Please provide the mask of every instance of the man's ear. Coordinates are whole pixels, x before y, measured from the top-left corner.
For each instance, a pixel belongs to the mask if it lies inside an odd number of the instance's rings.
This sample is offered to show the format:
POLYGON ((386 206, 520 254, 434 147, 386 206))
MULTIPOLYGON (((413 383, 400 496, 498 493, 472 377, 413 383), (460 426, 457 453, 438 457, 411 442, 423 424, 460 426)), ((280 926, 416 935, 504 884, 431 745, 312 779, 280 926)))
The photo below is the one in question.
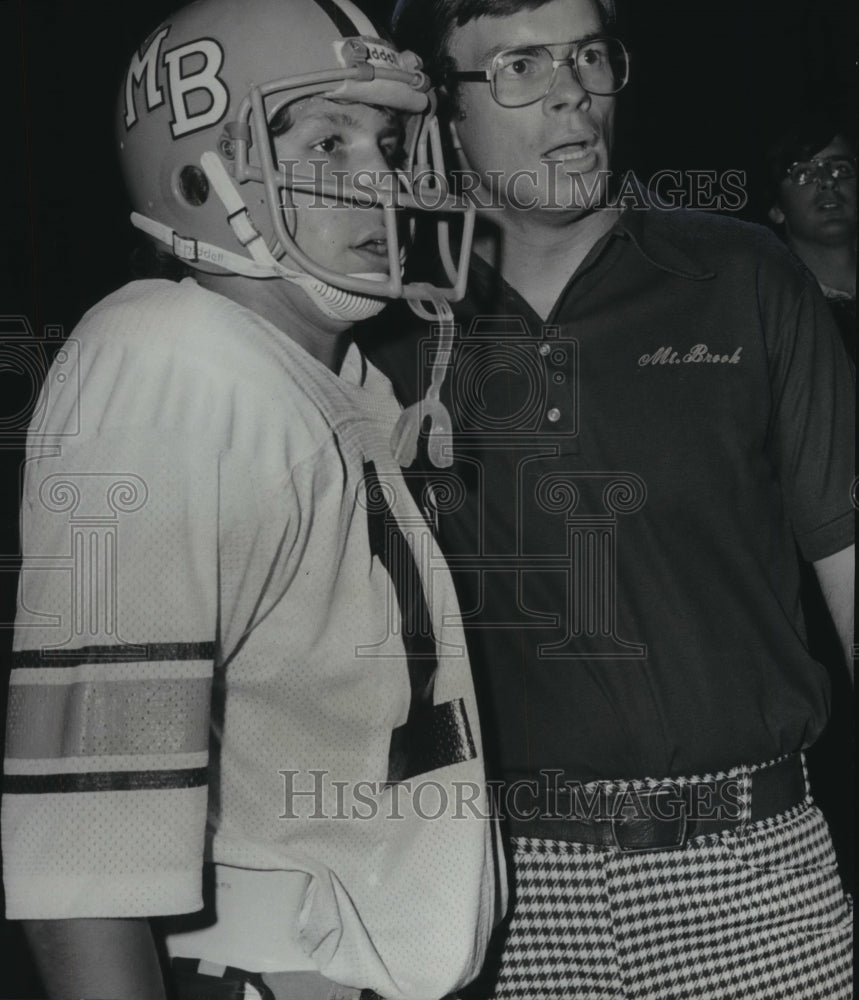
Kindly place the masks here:
POLYGON ((465 153, 463 149, 462 142, 458 132, 456 121, 450 120, 448 124, 451 145, 456 161, 456 168, 462 171, 469 171, 470 167, 465 153))
POLYGON ((768 216, 770 221, 777 225, 782 225, 785 221, 785 214, 778 205, 774 205, 769 209, 768 216))
POLYGON ((462 142, 459 136, 456 122, 452 118, 448 123, 451 145, 458 155, 461 155, 462 151, 462 142))

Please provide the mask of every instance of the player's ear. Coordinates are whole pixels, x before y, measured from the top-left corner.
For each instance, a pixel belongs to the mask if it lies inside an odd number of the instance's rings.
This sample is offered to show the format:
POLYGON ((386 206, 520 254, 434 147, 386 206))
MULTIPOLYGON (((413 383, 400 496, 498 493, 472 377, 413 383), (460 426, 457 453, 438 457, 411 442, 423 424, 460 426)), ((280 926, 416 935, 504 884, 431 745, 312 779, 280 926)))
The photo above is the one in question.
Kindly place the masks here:
POLYGON ((774 205, 769 209, 768 216, 770 221, 777 225, 781 225, 785 222, 785 217, 784 213, 778 205, 774 205))

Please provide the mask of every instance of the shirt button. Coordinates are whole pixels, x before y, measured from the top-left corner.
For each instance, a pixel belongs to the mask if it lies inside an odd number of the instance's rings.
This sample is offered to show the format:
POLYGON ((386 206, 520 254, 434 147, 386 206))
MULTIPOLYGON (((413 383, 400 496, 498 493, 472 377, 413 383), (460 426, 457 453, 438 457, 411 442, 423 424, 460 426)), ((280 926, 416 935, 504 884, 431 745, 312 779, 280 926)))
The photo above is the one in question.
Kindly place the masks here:
POLYGON ((549 344, 545 343, 541 343, 538 349, 541 356, 545 356, 549 355, 551 349, 549 344))
POLYGON ((551 408, 547 413, 547 417, 550 422, 557 422, 561 416, 561 411, 557 408, 551 408))

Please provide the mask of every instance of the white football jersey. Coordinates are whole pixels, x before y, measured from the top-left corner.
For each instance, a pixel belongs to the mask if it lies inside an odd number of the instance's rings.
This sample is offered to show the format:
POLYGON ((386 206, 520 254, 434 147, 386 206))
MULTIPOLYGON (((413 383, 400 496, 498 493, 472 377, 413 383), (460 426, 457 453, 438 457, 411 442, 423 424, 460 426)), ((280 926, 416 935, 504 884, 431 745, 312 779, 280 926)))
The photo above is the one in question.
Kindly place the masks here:
MULTIPOLYGON (((97 917, 178 914, 200 909, 203 856, 220 865, 289 879, 282 934, 328 978, 393 997, 440 997, 477 975, 502 896, 494 823, 489 820, 476 707, 455 595, 446 565, 391 453, 390 437, 400 409, 387 382, 352 346, 337 376, 265 320, 189 280, 133 282, 87 313, 67 348, 80 356, 61 383, 49 376, 29 438, 22 516, 23 563, 9 705, 3 820, 7 914, 10 918, 97 917)), ((236 957, 247 958, 246 940, 236 942, 236 957)))

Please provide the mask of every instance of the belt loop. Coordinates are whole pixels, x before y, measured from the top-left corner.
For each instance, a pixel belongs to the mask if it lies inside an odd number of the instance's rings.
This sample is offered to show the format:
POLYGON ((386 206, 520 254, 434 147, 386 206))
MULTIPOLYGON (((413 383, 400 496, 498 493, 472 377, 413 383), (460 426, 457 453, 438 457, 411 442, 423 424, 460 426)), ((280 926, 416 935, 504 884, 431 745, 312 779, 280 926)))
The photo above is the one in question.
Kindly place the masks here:
POLYGON ((807 799, 811 794, 811 786, 807 761, 805 751, 799 751, 799 757, 802 768, 805 791, 805 798, 807 799))
POLYGON ((196 970, 198 973, 212 977, 223 978, 227 972, 227 966, 223 964, 217 963, 204 959, 197 960, 196 970))
POLYGON ((732 830, 733 837, 742 836, 751 821, 752 807, 752 773, 748 765, 741 765, 736 772, 736 776, 739 780, 738 802, 740 807, 740 817, 738 826, 732 830))

